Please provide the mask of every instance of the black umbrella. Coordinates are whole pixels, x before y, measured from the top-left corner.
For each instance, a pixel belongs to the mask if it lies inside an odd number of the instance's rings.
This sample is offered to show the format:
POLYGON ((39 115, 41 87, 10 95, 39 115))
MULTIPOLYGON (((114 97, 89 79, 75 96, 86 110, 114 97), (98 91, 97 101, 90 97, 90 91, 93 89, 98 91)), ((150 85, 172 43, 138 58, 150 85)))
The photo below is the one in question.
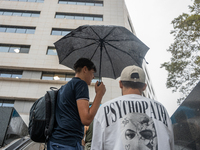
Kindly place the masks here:
POLYGON ((68 34, 56 42, 54 44, 56 48, 59 59, 59 63, 73 69, 73 65, 79 58, 83 57, 88 58, 94 63, 97 68, 95 75, 97 78, 98 76, 101 81, 101 77, 107 77, 115 79, 119 77, 123 69, 127 66, 132 65, 136 65, 141 67, 145 55, 149 48, 142 42, 132 33, 124 27, 118 26, 91 25, 85 25, 79 27, 68 34))

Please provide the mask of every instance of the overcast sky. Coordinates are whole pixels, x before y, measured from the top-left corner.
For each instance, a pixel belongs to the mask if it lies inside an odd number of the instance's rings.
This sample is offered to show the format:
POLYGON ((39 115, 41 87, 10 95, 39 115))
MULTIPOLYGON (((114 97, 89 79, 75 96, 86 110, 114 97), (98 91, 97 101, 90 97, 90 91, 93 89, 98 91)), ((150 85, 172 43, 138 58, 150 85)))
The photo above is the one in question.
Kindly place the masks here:
POLYGON ((160 68, 161 64, 165 62, 170 60, 171 54, 166 51, 169 47, 172 42, 174 37, 169 32, 174 29, 171 23, 172 20, 180 15, 184 12, 187 13, 189 12, 188 5, 192 5, 193 1, 191 0, 125 0, 134 28, 136 32, 137 37, 147 45, 151 49, 147 53, 145 58, 149 64, 147 66, 157 99, 160 102, 165 106, 170 116, 171 116, 178 107, 177 102, 177 98, 180 98, 181 94, 179 93, 172 93, 172 89, 166 89, 167 72, 164 68, 160 68))

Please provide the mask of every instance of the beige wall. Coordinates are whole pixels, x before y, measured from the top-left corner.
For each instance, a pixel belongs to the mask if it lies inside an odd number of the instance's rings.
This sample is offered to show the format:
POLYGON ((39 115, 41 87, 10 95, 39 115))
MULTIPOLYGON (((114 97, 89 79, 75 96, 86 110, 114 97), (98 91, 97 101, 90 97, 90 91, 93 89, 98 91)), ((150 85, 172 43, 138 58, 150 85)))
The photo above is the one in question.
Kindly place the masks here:
MULTIPOLYGON (((124 26, 130 30, 130 26, 128 22, 128 12, 125 5, 124 0, 104 0, 104 7, 96 6, 83 6, 77 5, 57 4, 58 0, 45 0, 44 3, 22 2, 0 0, 0 9, 29 10, 41 11, 40 17, 34 17, 4 16, 0 14, 0 25, 27 26, 36 27, 35 34, 29 34, 7 33, 0 32, 0 44, 8 44, 31 45, 29 54, 16 53, 0 53, 0 68, 13 69, 20 69, 25 70, 21 79, 4 78, 0 77, 0 99, 12 99, 16 101, 14 105, 16 109, 21 115, 27 125, 28 123, 28 113, 33 101, 44 95, 47 90, 52 86, 59 87, 67 83, 62 81, 45 81, 40 79, 42 71, 67 72, 73 72, 68 68, 59 64, 57 56, 46 55, 47 47, 50 46, 55 46, 52 44, 63 36, 50 35, 52 28, 59 28, 74 29, 81 25, 91 24, 92 25, 117 25, 124 26), (68 12, 73 13, 94 14, 103 15, 103 21, 69 20, 71 19, 58 19, 54 18, 56 12, 68 12)), ((103 78, 107 90, 102 102, 103 103, 122 94, 118 86, 118 80, 103 78)), ((95 97, 94 84, 89 86, 90 98, 91 103, 95 97)), ((130 16, 129 18, 131 22, 130 16)))
POLYGON ((3 55, 0 54, 0 62, 1 66, 9 67, 10 66, 18 67, 35 68, 39 70, 50 69, 60 69, 64 70, 67 68, 58 64, 58 58, 54 56, 50 56, 46 55, 46 51, 48 46, 55 46, 52 44, 62 37, 60 36, 50 35, 52 27, 57 28, 63 28, 74 29, 81 25, 89 24, 92 25, 102 25, 100 24, 109 25, 116 25, 125 26, 129 28, 127 21, 127 14, 125 14, 124 5, 124 0, 114 0, 104 1, 104 7, 92 6, 71 5, 63 4, 57 4, 57 0, 47 0, 42 3, 23 2, 11 1, 0 1, 0 8, 8 9, 21 10, 34 10, 41 11, 40 18, 28 17, 10 16, 6 16, 0 15, 0 25, 8 25, 25 26, 36 27, 35 34, 0 33, 0 37, 7 37, 5 38, 1 38, 0 41, 1 43, 8 44, 12 43, 13 44, 31 45, 29 54, 12 54, 6 53, 3 55), (67 12, 74 13, 72 12, 87 14, 98 14, 103 15, 103 21, 92 21, 78 20, 62 19, 58 19, 54 18, 56 12, 67 12))

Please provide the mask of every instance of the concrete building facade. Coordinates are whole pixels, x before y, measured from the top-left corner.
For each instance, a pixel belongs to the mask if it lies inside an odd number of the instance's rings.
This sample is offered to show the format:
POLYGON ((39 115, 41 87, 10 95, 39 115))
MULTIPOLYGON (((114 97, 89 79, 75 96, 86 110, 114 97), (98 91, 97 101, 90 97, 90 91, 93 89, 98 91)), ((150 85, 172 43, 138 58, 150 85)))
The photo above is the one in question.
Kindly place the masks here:
MULTIPOLYGON (((124 0, 45 0, 1 0, 0 3, 0 106, 14 106, 27 125, 29 121, 29 110, 35 100, 44 95, 47 90, 51 87, 56 87, 58 88, 67 83, 74 74, 74 71, 64 66, 59 64, 55 49, 53 43, 72 30, 82 25, 117 25, 125 27, 135 34, 135 32, 128 12, 124 0)), ((103 103, 122 94, 118 86, 119 79, 116 80, 107 78, 102 78, 107 90, 102 102, 103 103)), ((144 94, 148 98, 156 99, 145 63, 142 64, 146 74, 148 87, 144 94)), ((93 101, 95 93, 94 82, 89 86, 90 98, 90 102, 93 101)))

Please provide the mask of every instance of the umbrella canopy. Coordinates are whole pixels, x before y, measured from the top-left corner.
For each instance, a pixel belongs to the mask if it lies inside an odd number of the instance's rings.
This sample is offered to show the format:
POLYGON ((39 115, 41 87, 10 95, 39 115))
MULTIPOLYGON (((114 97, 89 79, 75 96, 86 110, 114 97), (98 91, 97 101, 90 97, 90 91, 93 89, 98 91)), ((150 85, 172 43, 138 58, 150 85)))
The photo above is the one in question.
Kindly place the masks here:
POLYGON ((136 65, 140 67, 142 66, 143 59, 147 52, 149 48, 142 42, 132 33, 124 27, 120 26, 89 25, 88 25, 84 25, 79 27, 68 34, 56 42, 54 43, 59 59, 59 63, 73 69, 73 65, 78 59, 82 57, 90 59, 95 65, 98 71, 95 73, 95 77, 99 77, 101 80, 101 77, 107 77, 115 79, 119 77, 123 69, 127 66, 132 65, 136 65))

